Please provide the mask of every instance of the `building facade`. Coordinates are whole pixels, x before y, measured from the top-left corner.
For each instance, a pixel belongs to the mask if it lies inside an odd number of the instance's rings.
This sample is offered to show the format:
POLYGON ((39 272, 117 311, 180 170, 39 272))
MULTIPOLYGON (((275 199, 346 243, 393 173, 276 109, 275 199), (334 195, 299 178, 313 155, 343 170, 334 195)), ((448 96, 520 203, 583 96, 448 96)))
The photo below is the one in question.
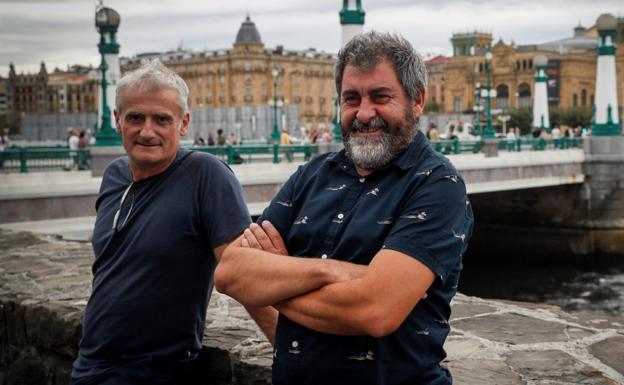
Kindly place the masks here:
POLYGON ((5 80, 6 93, 7 115, 8 125, 20 127, 21 117, 27 115, 38 115, 82 113, 95 112, 98 108, 97 70, 87 67, 75 65, 64 71, 56 69, 49 74, 44 63, 42 61, 39 72, 32 74, 17 73, 13 64, 10 64, 9 77, 5 80))
MULTIPOLYGON (((237 108, 252 108, 272 106, 275 98, 281 114, 288 108, 298 107, 300 125, 309 128, 329 128, 334 111, 333 100, 335 92, 333 73, 335 55, 319 52, 312 48, 304 51, 287 50, 280 46, 273 48, 266 48, 254 23, 248 15, 237 33, 233 47, 229 49, 197 52, 181 49, 164 53, 146 53, 137 55, 131 58, 120 58, 123 73, 138 67, 143 61, 158 58, 168 67, 177 72, 187 83, 190 89, 189 100, 189 108, 194 109, 237 108)), ((213 131, 222 128, 227 131, 232 127, 208 127, 213 131)), ((292 132, 300 127, 284 127, 292 132)))
MULTIPOLYGON (((573 108, 591 108, 594 103, 598 39, 593 36, 593 27, 588 30, 578 25, 571 37, 556 41, 533 45, 522 45, 508 44, 500 40, 493 45, 491 34, 479 32, 456 34, 451 39, 454 55, 446 61, 442 72, 445 80, 444 97, 442 112, 451 114, 456 113, 472 113, 477 103, 477 86, 485 87, 487 83, 485 54, 489 49, 492 53, 491 76, 492 88, 497 92, 492 101, 493 112, 503 112, 510 109, 529 108, 533 105, 535 71, 533 60, 537 55, 545 55, 548 60, 547 72, 548 76, 548 103, 550 107, 573 108)), ((619 99, 624 101, 624 49, 620 48, 616 53, 618 94, 619 99)), ((620 18, 617 25, 624 28, 624 18, 620 18)))

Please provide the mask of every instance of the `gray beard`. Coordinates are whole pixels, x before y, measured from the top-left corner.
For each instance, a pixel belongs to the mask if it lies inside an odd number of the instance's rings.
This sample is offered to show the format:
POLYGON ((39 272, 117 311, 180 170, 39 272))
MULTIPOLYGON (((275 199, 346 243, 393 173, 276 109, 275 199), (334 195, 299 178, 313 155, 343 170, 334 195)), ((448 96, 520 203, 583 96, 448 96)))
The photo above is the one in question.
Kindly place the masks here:
POLYGON ((345 135, 344 144, 346 154, 357 167, 367 170, 378 170, 389 164, 393 160, 410 144, 417 131, 417 121, 409 109, 406 115, 405 124, 413 126, 411 130, 403 129, 400 126, 388 127, 388 123, 379 117, 373 118, 367 125, 377 128, 383 128, 384 132, 381 137, 373 137, 357 136, 352 133, 365 124, 355 118, 350 126, 348 131, 345 135))

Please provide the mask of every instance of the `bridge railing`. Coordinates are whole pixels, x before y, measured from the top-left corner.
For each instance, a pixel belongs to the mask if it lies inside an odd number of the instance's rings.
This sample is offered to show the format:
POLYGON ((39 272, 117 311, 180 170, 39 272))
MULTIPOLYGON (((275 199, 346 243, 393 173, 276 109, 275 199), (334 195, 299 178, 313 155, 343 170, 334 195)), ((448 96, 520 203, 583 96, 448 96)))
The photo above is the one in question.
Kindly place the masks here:
POLYGON ((502 139, 499 143, 499 150, 516 151, 539 151, 549 149, 558 149, 581 148, 583 147, 583 138, 579 137, 567 137, 556 139, 534 138, 526 138, 511 139, 502 139))
POLYGON ((90 169, 90 162, 91 156, 88 149, 71 150, 67 148, 59 147, 9 147, 0 153, 0 172, 16 172, 25 173, 31 171, 51 171, 66 170, 68 171, 73 169, 86 170, 90 169))
POLYGON ((456 138, 451 140, 447 140, 431 141, 430 143, 433 149, 446 155, 451 154, 472 153, 476 153, 480 152, 483 143, 479 140, 471 141, 462 141, 456 138))
POLYGON ((223 159, 229 164, 234 164, 258 162, 269 162, 278 163, 285 160, 290 161, 298 160, 305 161, 311 159, 313 155, 317 154, 319 150, 317 145, 268 145, 263 145, 214 146, 198 147, 193 147, 192 150, 210 153, 223 159))

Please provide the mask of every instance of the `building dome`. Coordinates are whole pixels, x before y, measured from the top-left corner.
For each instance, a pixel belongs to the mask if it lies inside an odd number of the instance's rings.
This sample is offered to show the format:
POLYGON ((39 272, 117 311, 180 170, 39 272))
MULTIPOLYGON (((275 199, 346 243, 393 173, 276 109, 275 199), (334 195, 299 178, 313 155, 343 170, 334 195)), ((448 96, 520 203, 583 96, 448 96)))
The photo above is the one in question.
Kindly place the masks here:
POLYGON ((235 44, 239 44, 262 43, 260 35, 256 27, 254 22, 251 21, 249 15, 247 15, 246 20, 242 23, 240 28, 237 34, 235 44))
POLYGON ((617 28, 617 20, 613 15, 609 14, 603 14, 597 19, 596 24, 596 26, 599 31, 612 30, 616 30, 617 28))
POLYGON ((566 53, 571 51, 584 50, 594 50, 598 45, 598 39, 588 36, 585 28, 580 25, 574 28, 574 35, 569 38, 559 40, 537 45, 538 50, 545 51, 553 51, 561 53, 566 53))

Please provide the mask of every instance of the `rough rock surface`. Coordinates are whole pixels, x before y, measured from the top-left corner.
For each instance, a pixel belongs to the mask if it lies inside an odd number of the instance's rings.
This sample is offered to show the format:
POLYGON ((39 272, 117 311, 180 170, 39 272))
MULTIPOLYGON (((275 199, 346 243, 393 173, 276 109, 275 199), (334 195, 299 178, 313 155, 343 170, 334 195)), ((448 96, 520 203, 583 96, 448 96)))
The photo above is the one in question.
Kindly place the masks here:
MULTIPOLYGON (((624 384, 624 319, 563 313, 558 307, 507 301, 492 301, 458 294, 453 304, 452 331, 445 345, 448 355, 445 363, 452 371, 456 385, 519 385, 582 384, 603 385, 624 384)), ((91 278, 90 268, 93 257, 90 244, 64 241, 51 237, 0 231, 0 385, 17 384, 66 384, 80 338, 82 313, 90 292, 91 278)), ((257 385, 270 383, 271 347, 240 305, 227 297, 214 292, 207 317, 204 342, 206 348, 205 365, 213 384, 232 384, 257 385)))

